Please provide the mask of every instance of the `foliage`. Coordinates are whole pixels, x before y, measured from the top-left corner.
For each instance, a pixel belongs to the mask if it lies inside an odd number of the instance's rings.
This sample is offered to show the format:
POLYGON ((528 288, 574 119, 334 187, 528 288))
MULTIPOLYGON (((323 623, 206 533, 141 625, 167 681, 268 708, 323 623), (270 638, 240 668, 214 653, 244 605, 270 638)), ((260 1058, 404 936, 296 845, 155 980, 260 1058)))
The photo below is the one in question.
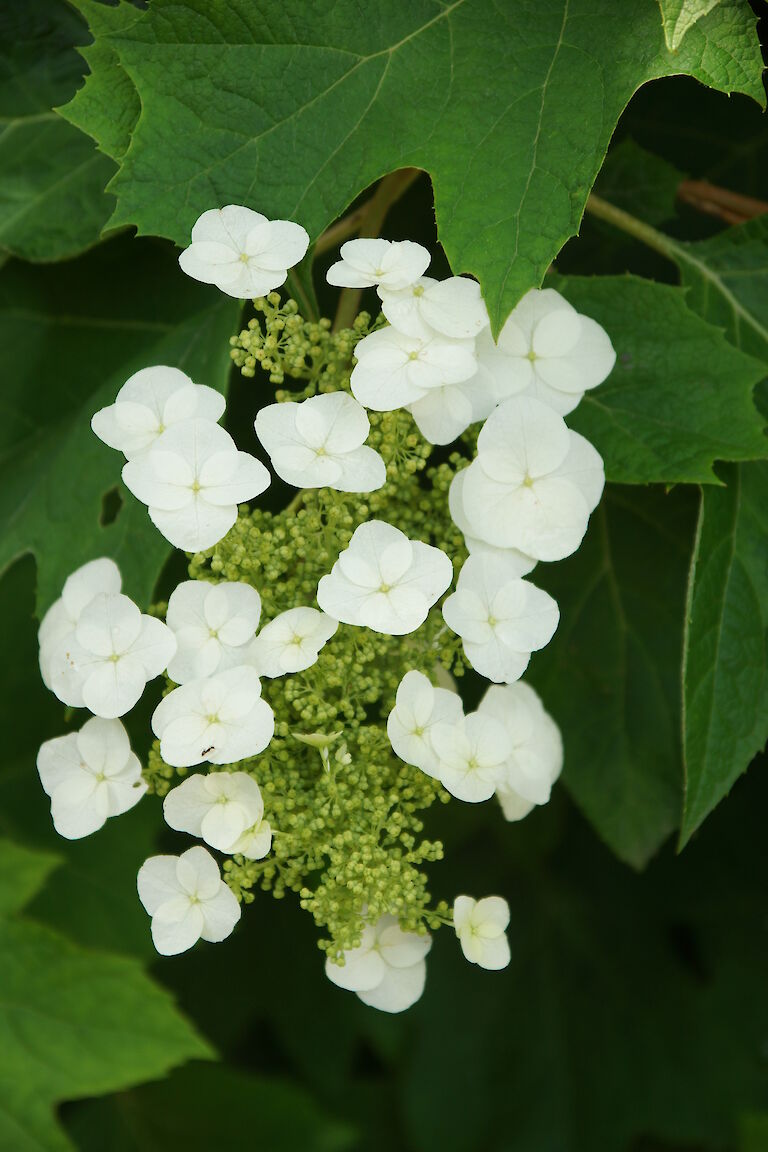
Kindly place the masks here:
MULTIPOLYGON (((328 4, 267 0, 29 0, 0 14, 0 368, 0 614, 6 658, 0 672, 5 713, 0 824, 0 1151, 205 1148, 248 1141, 272 1150, 511 1152, 760 1152, 767 1145, 765 860, 761 849, 768 731, 768 465, 764 379, 768 372, 768 215, 759 215, 768 153, 760 50, 752 8, 741 0, 561 0, 493 5, 484 0, 328 4), (517 824, 504 824, 495 806, 434 803, 441 790, 381 745, 378 709, 402 675, 400 647, 342 624, 338 644, 302 675, 264 687, 278 715, 278 737, 259 763, 274 822, 296 838, 261 867, 234 860, 227 879, 252 904, 231 941, 156 964, 133 880, 147 855, 186 848, 149 801, 83 843, 56 840, 33 765, 37 746, 70 725, 39 682, 35 627, 73 569, 96 555, 118 559, 127 592, 147 608, 184 569, 119 480, 115 455, 90 433, 89 419, 137 368, 164 362, 229 395, 228 426, 241 448, 254 451, 253 418, 287 385, 280 356, 268 360, 238 302, 182 276, 175 257, 201 211, 234 202, 306 225, 315 249, 286 286, 309 323, 300 336, 323 349, 325 379, 347 380, 351 343, 314 320, 335 306, 323 272, 342 239, 359 231, 441 245, 451 270, 478 278, 496 331, 528 288, 550 285, 607 330, 619 355, 613 374, 566 419, 602 453, 609 485, 578 553, 533 575, 559 602, 562 623, 551 646, 532 657, 529 676, 562 730, 566 765, 552 802, 517 824), (456 892, 502 891, 511 903, 512 966, 502 974, 470 971, 451 938, 435 943, 425 998, 405 1017, 381 1017, 324 981, 318 935, 345 943, 344 918, 357 899, 356 857, 337 844, 347 829, 364 857, 372 825, 388 818, 387 793, 410 789, 388 833, 413 881, 411 916, 447 908, 456 892), (330 800, 309 775, 319 753, 292 732, 333 726, 341 716, 357 763, 330 800), (425 892, 420 863, 445 855, 432 893, 425 892), (297 894, 316 918, 297 916, 297 894)), ((217 547, 192 561, 192 574, 252 580, 270 618, 300 593, 306 601, 359 520, 377 513, 377 497, 333 501, 323 489, 296 508, 278 483, 217 547), (308 566, 297 573, 280 550, 287 535, 304 549, 308 566)), ((404 413, 373 416, 372 444, 415 485, 398 492, 401 527, 434 537, 459 562, 465 557, 444 502, 458 460, 446 449, 427 463, 404 413)), ((142 705, 131 739, 161 794, 172 772, 140 739, 158 691, 142 705)), ((481 693, 456 644, 448 657, 470 707, 481 693)), ((376 881, 386 905, 387 862, 376 881)), ((355 304, 377 311, 372 291, 355 304)))

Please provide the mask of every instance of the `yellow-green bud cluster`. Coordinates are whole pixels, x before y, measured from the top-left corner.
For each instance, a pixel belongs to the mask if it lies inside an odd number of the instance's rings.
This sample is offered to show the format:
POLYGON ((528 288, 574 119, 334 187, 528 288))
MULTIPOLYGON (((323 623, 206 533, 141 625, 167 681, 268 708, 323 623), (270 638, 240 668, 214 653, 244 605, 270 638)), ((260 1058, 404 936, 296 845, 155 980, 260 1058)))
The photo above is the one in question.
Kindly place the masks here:
MULTIPOLYGON (((252 773, 262 789, 266 817, 274 829, 273 851, 265 860, 251 861, 236 856, 224 863, 225 880, 241 901, 250 902, 258 886, 279 898, 292 890, 326 933, 320 946, 333 956, 360 943, 360 909, 373 921, 385 913, 397 915, 404 930, 436 929, 450 914, 445 904, 432 905, 424 865, 442 858, 442 844, 423 838, 422 813, 435 802, 450 799, 437 781, 395 757, 386 734, 386 717, 394 705, 396 688, 408 669, 419 669, 434 681, 439 666, 459 676, 466 669, 460 642, 445 626, 437 605, 419 630, 406 636, 384 635, 342 624, 309 670, 263 683, 263 694, 276 715, 275 737, 262 755, 231 767, 252 773)), ((377 493, 349 494, 326 489, 303 490, 281 513, 243 509, 233 529, 212 549, 191 559, 190 575, 196 579, 246 581, 262 596, 262 623, 295 606, 314 605, 318 580, 331 568, 358 525, 373 517, 389 521, 409 536, 440 546, 459 567, 466 555, 462 536, 448 516, 448 486, 466 459, 458 455, 427 468, 432 447, 422 439, 408 412, 372 413, 369 445, 383 455, 388 481, 377 493)), ((308 324, 290 299, 283 306, 275 294, 254 303, 265 324, 255 320, 233 342, 232 357, 247 377, 259 364, 277 384, 288 375, 305 384, 299 393, 278 393, 278 399, 295 399, 348 386, 354 345, 370 328, 370 317, 361 313, 351 330, 333 334, 327 321, 308 324)), ((173 784, 174 770, 164 764, 156 746, 151 753, 146 775, 152 789, 162 795, 173 784)))

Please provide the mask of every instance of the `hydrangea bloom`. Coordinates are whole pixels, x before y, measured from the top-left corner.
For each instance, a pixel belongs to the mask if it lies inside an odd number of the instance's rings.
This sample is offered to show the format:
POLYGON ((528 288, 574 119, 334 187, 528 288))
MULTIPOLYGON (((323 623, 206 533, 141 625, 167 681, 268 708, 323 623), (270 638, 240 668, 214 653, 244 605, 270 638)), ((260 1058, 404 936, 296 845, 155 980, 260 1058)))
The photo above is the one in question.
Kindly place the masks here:
POLYGON ((177 640, 177 651, 168 666, 168 675, 179 685, 250 661, 250 645, 259 623, 261 612, 261 597, 251 586, 242 582, 224 582, 213 584, 191 579, 178 585, 169 598, 166 621, 177 640))
POLYGON ((579 314, 556 290, 549 289, 531 289, 520 301, 508 318, 499 337, 498 348, 509 359, 511 376, 530 395, 547 404, 560 414, 565 415, 576 407, 585 392, 603 382, 614 368, 616 355, 608 336, 598 322, 579 314))
POLYGON ((150 517, 157 528, 175 547, 194 552, 211 547, 221 539, 237 520, 237 504, 253 499, 268 487, 270 479, 267 469, 251 455, 238 451, 230 435, 217 424, 201 419, 184 421, 163 433, 144 454, 127 462, 122 471, 123 480, 130 491, 148 507, 150 517))
POLYGON ((532 653, 549 643, 558 625, 559 613, 557 604, 549 594, 517 576, 517 563, 503 555, 471 555, 461 569, 456 590, 443 604, 443 617, 450 628, 462 638, 465 655, 474 669, 491 681, 510 684, 524 673, 532 653))
POLYGON ((80 731, 46 741, 40 748, 37 759, 37 769, 45 792, 51 799, 51 810, 54 826, 61 836, 73 840, 87 836, 101 828, 108 818, 122 814, 135 806, 146 792, 139 761, 131 751, 128 736, 120 721, 93 717, 86 722, 80 731))
POLYGON ((269 745, 274 731, 274 714, 268 704, 261 699, 261 682, 254 668, 242 665, 204 679, 191 681, 175 689, 160 702, 152 717, 152 729, 161 742, 161 754, 166 763, 176 767, 189 767, 205 761, 218 764, 228 764, 256 755, 269 745))
POLYGON ((347 492, 367 492, 380 488, 386 480, 386 468, 382 457, 365 443, 370 430, 369 418, 362 406, 347 393, 339 391, 311 397, 300 403, 286 402, 266 406, 256 415, 255 430, 270 457, 274 469, 283 480, 297 487, 328 487, 347 492))
POLYGON ((355 992, 363 1003, 388 1013, 397 1013, 405 1010, 418 1000, 423 992, 426 976, 426 957, 431 947, 431 936, 403 932, 395 916, 384 915, 373 925, 368 924, 364 927, 360 947, 344 952, 344 964, 340 965, 328 958, 325 969, 328 977, 338 987, 355 992))
POLYGON ((409 241, 390 241, 378 238, 369 239, 361 238, 348 241, 341 246, 340 252, 342 259, 331 266, 327 274, 328 283, 335 286, 358 288, 379 286, 383 289, 398 290, 416 282, 426 270, 430 262, 430 253, 422 245, 409 241))
POLYGON ((535 568, 537 560, 514 548, 502 548, 473 536, 471 526, 464 509, 463 498, 463 487, 467 469, 463 469, 454 476, 450 486, 448 500, 451 519, 463 534, 468 552, 472 555, 484 555, 501 556, 505 558, 510 572, 514 571, 518 577, 525 576, 535 568))
POLYGON ((510 751, 496 792, 507 820, 516 821, 527 815, 535 805, 544 804, 549 800, 552 785, 560 774, 563 762, 563 746, 559 729, 544 708, 535 690, 522 681, 508 686, 490 686, 477 709, 479 713, 499 721, 506 728, 510 743, 510 751))
POLYGON ((40 672, 47 689, 52 690, 51 667, 55 652, 62 644, 66 647, 71 641, 82 611, 99 594, 116 595, 121 591, 121 576, 117 565, 110 558, 100 558, 83 565, 70 575, 65 582, 61 597, 51 605, 42 620, 38 633, 40 672))
POLYGON ((375 631, 393 635, 402 635, 415 630, 424 622, 431 607, 450 584, 453 571, 450 559, 439 549, 407 537, 398 529, 382 521, 373 520, 359 526, 354 532, 347 549, 341 553, 330 574, 323 576, 319 582, 317 596, 320 607, 335 619, 345 623, 368 627, 375 631))
POLYGON ((164 623, 142 612, 127 596, 99 594, 83 609, 76 627, 68 641, 58 646, 51 660, 50 671, 52 688, 59 699, 73 708, 85 706, 96 715, 108 719, 123 715, 137 703, 147 682, 165 671, 176 650, 176 639, 164 623))
POLYGON ((196 280, 215 285, 226 294, 239 299, 250 299, 266 295, 284 283, 289 269, 302 260, 308 248, 309 237, 304 228, 293 222, 282 220, 271 221, 259 213, 241 205, 229 205, 204 212, 193 226, 190 246, 179 255, 179 264, 185 273, 196 280))
POLYGON ((139 870, 137 881, 138 894, 142 904, 152 919, 151 928, 153 944, 160 955, 176 955, 188 950, 201 938, 210 942, 219 942, 228 937, 240 919, 241 911, 236 897, 222 880, 218 866, 206 849, 196 845, 179 856, 155 856, 148 859, 139 870))
POLYGON ((177 368, 165 366, 153 366, 139 371, 130 377, 119 391, 114 403, 97 411, 92 418, 91 426, 95 434, 107 445, 122 452, 129 459, 146 450, 165 430, 181 421, 197 417, 215 422, 219 420, 225 409, 225 398, 213 388, 196 384, 184 373, 177 368))
POLYGON ((387 733, 394 752, 402 760, 417 767, 434 778, 439 778, 439 763, 431 741, 431 730, 435 724, 452 724, 459 721, 463 713, 461 700, 456 692, 433 686, 425 675, 415 669, 406 673, 398 686, 395 706, 390 713, 387 722, 387 733))
POLYGON ((489 799, 502 779, 505 765, 510 753, 510 741, 504 726, 494 718, 474 712, 451 723, 437 723, 431 729, 431 742, 438 761, 438 778, 445 788, 458 799, 473 803, 489 799))
POLYGON ((390 411, 412 404, 426 396, 429 390, 460 383, 477 374, 473 340, 455 340, 426 329, 416 336, 406 335, 390 327, 375 331, 362 339, 355 347, 356 365, 351 374, 351 389, 356 399, 367 408, 378 411, 390 411))
POLYGON ((462 894, 455 899, 453 911, 454 927, 464 955, 469 962, 488 970, 500 970, 508 966, 510 959, 509 943, 505 933, 510 917, 508 902, 497 895, 478 900, 462 894))
POLYGON ((296 607, 279 614, 263 628, 253 645, 251 659, 259 674, 271 678, 307 669, 317 661, 320 650, 338 629, 338 621, 318 610, 308 607, 296 607))
POLYGON ((271 846, 272 835, 269 823, 263 819, 264 805, 260 789, 254 778, 245 772, 193 774, 166 795, 163 807, 165 819, 170 827, 200 838, 212 847, 226 854, 240 853, 250 859, 259 859, 267 855, 271 846))
POLYGON ((466 277, 456 276, 440 281, 424 276, 400 289, 387 288, 383 283, 379 288, 383 314, 393 327, 406 334, 414 336, 420 335, 425 327, 452 338, 475 338, 490 322, 481 294, 479 284, 466 277))
POLYGON ((605 483, 601 457, 585 438, 567 428, 562 417, 540 402, 525 396, 504 401, 489 417, 478 436, 478 455, 465 471, 461 494, 463 509, 474 536, 496 546, 512 547, 541 560, 559 560, 575 551, 584 536, 590 514, 599 501, 605 483))

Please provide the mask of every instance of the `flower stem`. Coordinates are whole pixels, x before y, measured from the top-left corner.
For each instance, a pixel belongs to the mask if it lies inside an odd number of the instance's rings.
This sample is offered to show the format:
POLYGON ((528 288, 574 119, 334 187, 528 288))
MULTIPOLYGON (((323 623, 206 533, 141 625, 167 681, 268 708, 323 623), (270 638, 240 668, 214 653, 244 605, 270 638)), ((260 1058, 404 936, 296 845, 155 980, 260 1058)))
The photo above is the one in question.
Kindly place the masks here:
MULTIPOLYGON (((390 208, 422 173, 417 168, 406 168, 390 174, 381 180, 373 196, 359 209, 327 231, 335 233, 333 242, 356 233, 360 238, 372 238, 378 236, 383 222, 390 208), (352 221, 348 226, 345 220, 352 221)), ((359 310, 362 293, 361 289, 344 288, 341 293, 333 326, 334 331, 350 327, 359 310)), ((331 245, 326 243, 324 250, 331 245)))
POLYGON ((674 240, 642 221, 598 196, 591 194, 587 200, 586 211, 630 235, 673 262, 680 256, 682 249, 674 240))

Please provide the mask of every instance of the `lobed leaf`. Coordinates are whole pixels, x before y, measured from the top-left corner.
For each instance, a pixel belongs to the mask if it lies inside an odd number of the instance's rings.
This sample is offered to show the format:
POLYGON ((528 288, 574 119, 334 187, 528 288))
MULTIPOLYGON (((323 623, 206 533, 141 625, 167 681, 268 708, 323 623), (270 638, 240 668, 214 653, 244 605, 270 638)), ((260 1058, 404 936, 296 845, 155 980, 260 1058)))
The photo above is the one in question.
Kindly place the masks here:
MULTIPOLYGON (((111 189, 119 200, 112 222, 187 243, 191 226, 203 210, 226 203, 245 203, 275 217, 298 219, 315 239, 373 180, 407 165, 426 169, 433 180, 439 236, 455 272, 471 272, 480 279, 496 331, 525 290, 538 284, 563 243, 577 231, 587 197, 620 114, 637 87, 656 77, 684 72, 721 91, 744 91, 762 103, 761 62, 754 17, 742 0, 725 0, 694 26, 674 55, 666 48, 656 0, 637 0, 630 16, 612 0, 545 0, 541 3, 494 6, 483 0, 400 0, 371 8, 349 0, 328 7, 322 0, 291 0, 277 9, 265 0, 157 0, 132 26, 106 36, 137 92, 142 111, 111 189)), ((79 108, 77 122, 110 150, 104 110, 109 81, 95 59, 92 92, 104 84, 99 107, 79 108)), ((121 124, 136 98, 126 90, 119 96, 121 124)))

